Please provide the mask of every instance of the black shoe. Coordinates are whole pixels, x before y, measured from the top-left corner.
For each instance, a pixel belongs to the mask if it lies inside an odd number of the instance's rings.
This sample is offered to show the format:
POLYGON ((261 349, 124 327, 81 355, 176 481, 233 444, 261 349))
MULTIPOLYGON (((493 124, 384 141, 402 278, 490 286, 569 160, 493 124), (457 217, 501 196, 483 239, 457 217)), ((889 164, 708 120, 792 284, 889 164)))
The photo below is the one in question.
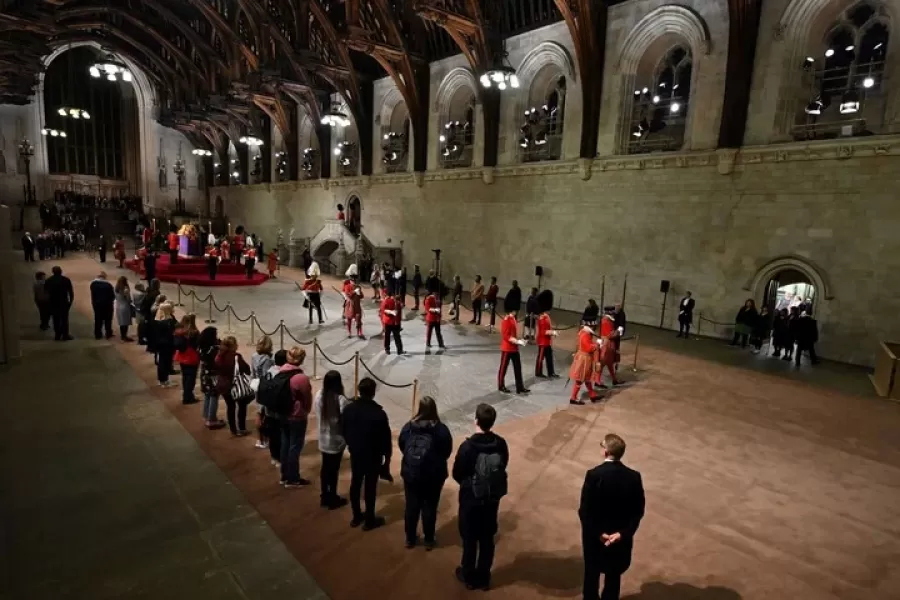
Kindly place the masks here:
POLYGON ((198 399, 194 398, 192 399, 187 401, 183 401, 182 404, 185 405, 189 405, 196 404, 198 403, 198 399))
POLYGON ((330 510, 336 510, 342 508, 348 504, 348 499, 338 496, 334 496, 330 501, 327 507, 330 510))
POLYGON ((440 345, 439 348, 441 350, 447 350, 447 347, 443 345, 440 345))
POLYGON ((559 379, 560 377, 561 376, 555 373, 551 373, 548 377, 551 379, 559 379))
POLYGON ((523 394, 528 394, 532 391, 531 390, 526 388, 522 388, 522 389, 516 391, 516 394, 522 395, 523 394))
POLYGON ((535 376, 537 378, 545 379, 548 377, 541 373, 536 373, 535 376))
POLYGON ((511 392, 509 389, 504 386, 500 387, 497 390, 503 393, 510 394, 511 392))
POLYGON ((418 538, 415 538, 411 540, 407 539, 405 543, 405 547, 406 549, 410 549, 414 548, 417 544, 418 542, 418 538))
POLYGON ((425 550, 430 552, 431 551, 436 547, 436 540, 432 539, 430 540, 426 539, 424 542, 425 550))
POLYGON ((349 525, 353 528, 359 527, 363 522, 363 520, 362 516, 357 516, 359 517, 353 517, 349 525))
POLYGON ((458 581, 459 581, 465 586, 467 590, 473 590, 477 588, 467 581, 464 574, 462 567, 456 567, 455 571, 455 575, 458 581))
POLYGON ((379 516, 365 522, 362 526, 362 531, 370 531, 374 529, 380 528, 386 524, 386 520, 382 517, 379 516))
POLYGON ((585 404, 584 401, 575 399, 570 399, 569 402, 571 405, 575 405, 582 406, 585 404))
POLYGON ((323 495, 321 496, 320 497, 320 507, 325 508, 329 507, 331 502, 331 498, 327 496, 323 495))

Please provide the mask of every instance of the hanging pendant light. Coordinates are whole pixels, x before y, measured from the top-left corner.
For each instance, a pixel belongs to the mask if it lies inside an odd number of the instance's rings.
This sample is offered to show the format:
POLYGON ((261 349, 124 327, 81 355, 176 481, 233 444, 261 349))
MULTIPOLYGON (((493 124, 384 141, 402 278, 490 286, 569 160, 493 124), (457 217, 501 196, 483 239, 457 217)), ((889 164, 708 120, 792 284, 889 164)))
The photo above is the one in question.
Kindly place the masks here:
POLYGON ((839 110, 841 114, 853 114, 858 112, 860 108, 860 102, 859 95, 855 90, 849 89, 843 95, 839 110))
MULTIPOLYGON (((91 116, 87 110, 68 105, 64 105, 57 109, 57 114, 61 117, 66 118, 90 120, 91 116)), ((75 69, 73 54, 73 49, 70 44, 68 51, 68 94, 73 94, 76 87, 74 79, 75 69)))

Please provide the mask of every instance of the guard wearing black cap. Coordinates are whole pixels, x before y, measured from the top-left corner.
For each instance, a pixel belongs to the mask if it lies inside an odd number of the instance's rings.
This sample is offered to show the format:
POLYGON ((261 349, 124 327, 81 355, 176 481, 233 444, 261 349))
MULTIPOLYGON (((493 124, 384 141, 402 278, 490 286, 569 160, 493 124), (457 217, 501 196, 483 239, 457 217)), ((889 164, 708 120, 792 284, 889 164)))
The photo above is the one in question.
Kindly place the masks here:
POLYGON ((551 290, 544 290, 537 295, 537 305, 539 314, 536 324, 536 342, 538 346, 538 351, 535 369, 535 376, 541 378, 546 377, 543 373, 543 363, 547 363, 547 378, 559 378, 555 371, 552 343, 553 338, 559 333, 553 328, 549 313, 553 305, 553 295, 551 290))
POLYGON ((518 306, 507 298, 504 303, 505 316, 501 321, 500 329, 501 337, 501 361, 498 376, 498 390, 505 393, 510 393, 505 384, 505 378, 508 366, 512 362, 517 394, 525 394, 531 391, 524 387, 519 351, 519 347, 526 345, 525 340, 518 338, 518 327, 516 319, 516 313, 518 306))

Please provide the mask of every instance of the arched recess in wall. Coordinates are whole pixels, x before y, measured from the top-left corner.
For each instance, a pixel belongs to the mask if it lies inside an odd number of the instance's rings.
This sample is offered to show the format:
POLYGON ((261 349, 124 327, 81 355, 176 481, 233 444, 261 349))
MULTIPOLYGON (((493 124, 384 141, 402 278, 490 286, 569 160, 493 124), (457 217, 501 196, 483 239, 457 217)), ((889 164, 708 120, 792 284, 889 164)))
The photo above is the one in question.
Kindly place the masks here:
MULTIPOLYGON (((632 153, 633 146, 631 138, 636 137, 634 119, 638 103, 648 94, 647 103, 652 106, 655 97, 648 82, 658 82, 660 73, 669 66, 675 68, 678 64, 668 65, 667 60, 677 48, 682 47, 688 56, 690 69, 689 86, 694 91, 703 59, 712 50, 708 26, 700 15, 690 8, 677 5, 664 5, 650 12, 635 25, 624 41, 616 66, 619 76, 619 96, 616 135, 618 153, 632 153)), ((692 102, 676 102, 679 110, 672 114, 678 115, 684 103, 688 105, 681 115, 683 134, 674 142, 678 148, 667 147, 662 149, 673 149, 690 148, 691 130, 694 122, 692 102)), ((653 118, 649 114, 648 123, 653 118)))
POLYGON ((775 40, 784 43, 784 64, 781 79, 778 83, 775 121, 773 125, 774 139, 779 142, 794 139, 828 139, 840 136, 894 133, 897 129, 895 116, 900 108, 900 95, 891 92, 892 87, 881 83, 890 81, 897 72, 895 63, 899 44, 896 28, 899 3, 895 0, 793 0, 785 7, 775 31, 775 40), (844 95, 854 95, 852 110, 844 111, 844 95), (867 76, 871 76, 871 81, 864 85, 867 76))
POLYGON ((321 172, 322 160, 330 160, 330 150, 326 149, 324 153, 321 148, 315 126, 310 115, 305 108, 300 107, 301 113, 297 135, 297 139, 300 161, 300 179, 319 179, 321 172))
MULTIPOLYGON (((336 109, 349 117, 352 123, 348 126, 332 129, 332 140, 335 145, 333 149, 328 151, 334 156, 336 165, 336 175, 340 177, 354 177, 360 174, 360 149, 358 127, 352 112, 342 97, 333 94, 332 102, 336 109)), ((323 148, 322 152, 324 161, 325 150, 323 148)))
POLYGON ((574 63, 568 50, 558 42, 541 42, 523 58, 516 71, 522 86, 516 94, 515 110, 510 131, 514 142, 517 162, 552 160, 562 158, 564 119, 566 107, 567 88, 576 82, 574 63))
POLYGON ((351 232, 358 235, 362 232, 362 209, 361 196, 359 192, 355 190, 348 194, 344 202, 346 209, 346 225, 351 232))
MULTIPOLYGON (((156 116, 154 109, 156 105, 156 96, 152 85, 145 74, 129 56, 118 53, 112 53, 128 67, 133 77, 132 86, 135 91, 137 101, 140 153, 139 190, 145 205, 150 205, 154 197, 153 186, 157 183, 155 162, 157 157, 156 144, 153 128, 156 116)), ((31 139, 40 141, 45 112, 44 91, 44 71, 39 76, 35 97, 36 101, 32 103, 32 126, 31 139)), ((105 52, 100 44, 92 41, 77 41, 75 42, 57 43, 55 49, 43 59, 44 70, 63 53, 74 48, 86 46, 94 48, 99 52, 105 52)), ((35 157, 35 173, 44 174, 49 172, 47 149, 45 144, 36 144, 39 149, 35 157)))
POLYGON ((789 255, 775 258, 771 260, 758 269, 754 275, 748 280, 743 289, 751 293, 753 298, 757 300, 765 295, 768 283, 780 273, 789 270, 799 272, 811 282, 817 291, 819 300, 832 300, 834 296, 832 287, 826 273, 811 261, 802 257, 789 255))
POLYGON ((380 149, 382 170, 389 173, 409 171, 409 150, 412 146, 409 112, 400 92, 396 87, 392 87, 384 96, 380 110, 377 116, 375 132, 379 137, 376 144, 380 149))
POLYGON ((437 136, 439 153, 438 160, 441 168, 454 168, 469 167, 473 165, 477 122, 476 117, 477 95, 477 80, 469 68, 457 67, 448 72, 441 82, 437 91, 433 111, 438 115, 437 136))

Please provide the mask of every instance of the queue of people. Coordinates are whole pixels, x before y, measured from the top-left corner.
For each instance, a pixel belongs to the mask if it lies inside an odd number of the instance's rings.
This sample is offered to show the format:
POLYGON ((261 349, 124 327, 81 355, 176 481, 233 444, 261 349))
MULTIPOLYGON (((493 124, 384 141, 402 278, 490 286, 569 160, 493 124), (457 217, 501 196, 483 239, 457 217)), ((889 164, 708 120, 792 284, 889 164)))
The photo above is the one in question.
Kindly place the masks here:
POLYGON ((764 306, 758 310, 753 299, 747 299, 735 317, 734 335, 730 345, 745 348, 750 345, 754 354, 760 353, 764 344, 770 344, 772 348, 772 356, 787 361, 794 360, 798 367, 804 352, 808 354, 812 365, 819 363, 815 347, 818 340, 818 323, 802 305, 776 310, 774 314, 770 313, 768 307, 764 306))

